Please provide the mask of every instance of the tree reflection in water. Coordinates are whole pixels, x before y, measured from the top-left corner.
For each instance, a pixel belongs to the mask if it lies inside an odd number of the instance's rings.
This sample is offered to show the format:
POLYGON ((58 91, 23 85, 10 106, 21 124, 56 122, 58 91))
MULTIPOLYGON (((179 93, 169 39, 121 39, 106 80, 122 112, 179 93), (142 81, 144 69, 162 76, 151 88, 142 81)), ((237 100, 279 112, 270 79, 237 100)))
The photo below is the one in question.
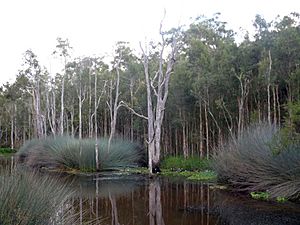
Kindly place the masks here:
POLYGON ((164 225, 164 222, 162 212, 161 193, 161 189, 159 181, 156 179, 152 181, 151 181, 149 185, 149 224, 152 225, 164 225))
POLYGON ((111 205, 111 215, 112 225, 120 225, 119 221, 118 220, 118 216, 117 205, 115 196, 112 196, 110 192, 109 194, 109 198, 111 205))

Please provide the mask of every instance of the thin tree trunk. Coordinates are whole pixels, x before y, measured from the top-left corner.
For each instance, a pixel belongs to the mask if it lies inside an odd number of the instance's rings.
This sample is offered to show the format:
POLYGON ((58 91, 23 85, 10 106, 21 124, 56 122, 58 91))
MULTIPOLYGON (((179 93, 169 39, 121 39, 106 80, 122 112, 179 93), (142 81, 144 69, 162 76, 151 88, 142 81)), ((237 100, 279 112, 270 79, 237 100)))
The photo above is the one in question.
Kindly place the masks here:
POLYGON ((269 65, 267 73, 267 95, 268 107, 267 105, 268 109, 268 122, 270 126, 272 122, 271 119, 271 103, 270 88, 271 84, 270 79, 272 64, 271 53, 269 49, 268 53, 269 61, 269 65))
POLYGON ((104 111, 104 130, 103 128, 104 132, 104 137, 107 137, 107 132, 108 134, 107 129, 107 112, 105 108, 104 111))
POLYGON ((79 111, 79 138, 81 141, 82 137, 82 103, 81 94, 81 90, 80 93, 78 97, 79 111))
POLYGON ((98 139, 98 132, 97 115, 97 107, 98 109, 97 100, 97 74, 95 74, 94 83, 94 99, 95 97, 94 104, 94 116, 95 138, 95 156, 96 170, 99 171, 99 158, 98 139))
MULTIPOLYGON (((133 141, 134 130, 133 128, 134 124, 133 123, 133 112, 131 112, 130 117, 130 139, 132 143, 133 141)), ((130 96, 131 106, 133 109, 133 79, 131 79, 130 82, 130 96)))
MULTIPOLYGON (((88 73, 89 79, 89 107, 88 112, 89 110, 88 115, 88 132, 89 138, 92 138, 93 129, 92 126, 92 115, 91 111, 92 107, 92 95, 91 80, 91 73, 89 68, 89 75, 88 73)), ((96 77, 96 74, 95 75, 96 77)))
POLYGON ((113 102, 112 89, 112 82, 111 80, 110 99, 110 106, 109 104, 111 119, 111 129, 109 138, 108 143, 108 151, 110 151, 111 142, 115 135, 116 129, 117 116, 119 107, 120 107, 119 98, 120 93, 119 92, 120 74, 119 70, 121 57, 118 61, 116 67, 115 65, 117 76, 115 83, 115 97, 113 102))
POLYGON ((276 97, 275 86, 272 86, 273 103, 273 122, 276 127, 277 123, 277 114, 276 110, 277 112, 276 101, 276 97))
POLYGON ((64 74, 62 80, 61 95, 61 104, 60 119, 60 134, 62 137, 64 130, 64 125, 63 121, 64 117, 64 91, 65 79, 64 74))
POLYGON ((71 136, 74 137, 75 136, 74 121, 74 112, 75 114, 74 110, 75 112, 74 105, 75 104, 72 104, 71 113, 70 111, 71 115, 71 136))
POLYGON ((186 126, 185 116, 183 115, 182 114, 181 109, 180 111, 180 115, 182 122, 182 135, 183 149, 183 153, 185 160, 188 156, 188 152, 187 141, 186 126))
POLYGON ((204 156, 203 151, 203 128, 202 113, 202 105, 200 101, 199 106, 199 144, 200 154, 200 158, 203 158, 203 154, 204 156))
POLYGON ((12 109, 11 116, 11 136, 10 134, 11 140, 11 149, 14 149, 14 113, 12 109))
POLYGON ((277 104, 278 118, 278 125, 280 128, 281 124, 281 114, 280 107, 279 96, 278 89, 278 85, 276 85, 276 92, 277 104))
POLYGON ((209 158, 209 130, 208 115, 207 104, 205 104, 204 107, 205 124, 206 132, 206 156, 208 160, 209 158))

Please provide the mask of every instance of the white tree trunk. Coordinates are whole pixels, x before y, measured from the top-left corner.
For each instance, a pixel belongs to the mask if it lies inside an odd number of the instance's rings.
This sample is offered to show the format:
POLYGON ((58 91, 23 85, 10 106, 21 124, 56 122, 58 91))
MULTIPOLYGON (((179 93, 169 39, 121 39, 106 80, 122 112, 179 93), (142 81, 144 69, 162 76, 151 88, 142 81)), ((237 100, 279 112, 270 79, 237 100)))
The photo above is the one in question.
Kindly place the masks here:
POLYGON ((11 115, 11 133, 10 138, 11 136, 11 149, 14 149, 14 110, 12 110, 11 115))
POLYGON ((162 25, 161 23, 160 32, 162 40, 160 52, 158 69, 156 73, 153 78, 150 78, 149 71, 149 64, 147 52, 141 47, 143 54, 143 61, 145 77, 146 81, 147 93, 147 106, 148 134, 148 141, 147 139, 148 147, 149 167, 150 173, 155 172, 154 170, 159 167, 160 158, 161 132, 161 128, 164 116, 165 105, 168 95, 169 81, 173 68, 178 51, 177 38, 173 36, 171 51, 168 57, 165 72, 164 69, 164 61, 163 57, 165 48, 167 44, 165 40, 163 32, 161 31, 162 25), (153 109, 152 101, 152 97, 154 97, 156 101, 156 105, 153 109), (154 82, 157 82, 155 87, 154 82))
POLYGON ((115 67, 117 75, 115 83, 115 96, 113 100, 112 90, 113 86, 111 80, 110 95, 110 101, 109 106, 111 118, 111 122, 110 126, 111 130, 110 129, 110 134, 108 142, 108 151, 110 151, 111 142, 115 135, 116 129, 117 116, 118 110, 121 105, 119 101, 119 97, 120 93, 119 92, 120 74, 119 70, 120 62, 121 58, 120 58, 117 63, 115 67))
POLYGON ((60 119, 60 134, 62 137, 64 130, 64 122, 63 124, 64 116, 64 90, 65 80, 64 75, 62 79, 61 95, 61 104, 60 119))
POLYGON ((271 119, 271 102, 270 89, 271 83, 270 79, 272 64, 271 54, 270 49, 268 53, 269 61, 269 66, 267 72, 267 97, 268 107, 267 105, 268 109, 268 122, 270 126, 272 122, 271 119))

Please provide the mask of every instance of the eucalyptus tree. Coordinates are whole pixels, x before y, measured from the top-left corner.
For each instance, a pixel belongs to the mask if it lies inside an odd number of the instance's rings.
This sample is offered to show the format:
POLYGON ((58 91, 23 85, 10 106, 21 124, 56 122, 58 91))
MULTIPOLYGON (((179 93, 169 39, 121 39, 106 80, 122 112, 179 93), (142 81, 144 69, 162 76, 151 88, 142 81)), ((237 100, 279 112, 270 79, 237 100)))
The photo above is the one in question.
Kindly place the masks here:
POLYGON ((169 84, 171 75, 179 52, 180 44, 180 34, 179 30, 173 30, 169 32, 163 32, 161 22, 160 27, 160 34, 161 40, 158 46, 158 57, 156 67, 151 75, 149 54, 148 49, 141 46, 142 54, 142 62, 144 67, 144 71, 147 91, 147 117, 136 113, 138 115, 146 119, 147 119, 148 131, 148 136, 147 140, 148 148, 148 160, 150 173, 156 172, 159 168, 161 148, 161 132, 165 109, 169 91, 169 84), (167 57, 165 60, 164 55, 168 46, 170 49, 167 57))
MULTIPOLYGON (((128 104, 132 109, 141 97, 136 95, 141 91, 143 76, 144 78, 143 72, 143 68, 142 64, 138 58, 133 52, 133 50, 129 47, 129 43, 125 42, 118 42, 116 51, 122 53, 122 59, 120 63, 121 71, 121 76, 120 91, 122 94, 122 102, 128 104)), ((125 111, 120 111, 120 119, 124 121, 123 135, 133 141, 134 137, 134 132, 135 124, 134 116, 133 112, 130 112, 130 118, 128 118, 128 113, 125 111)), ((142 108, 144 106, 138 105, 142 108)))
POLYGON ((121 45, 124 43, 118 43, 116 51, 116 55, 114 59, 113 65, 113 69, 116 73, 116 77, 111 77, 110 83, 109 86, 109 101, 107 101, 107 104, 109 108, 110 114, 110 133, 108 141, 108 152, 110 149, 111 142, 115 135, 116 131, 116 127, 118 111, 121 106, 121 101, 119 100, 120 94, 119 88, 120 86, 120 72, 122 64, 121 63, 123 59, 123 56, 124 46, 121 45), (112 92, 114 91, 115 93, 112 92))
MULTIPOLYGON (((286 92, 287 98, 287 102, 294 102, 299 100, 300 86, 299 84, 300 80, 299 76, 300 72, 300 28, 300 17, 298 13, 292 13, 282 18, 278 18, 274 23, 275 25, 274 56, 274 63, 273 70, 277 77, 277 82, 282 93, 286 92)), ((288 110, 289 117, 291 117, 291 111, 288 110)))
POLYGON ((75 61, 71 63, 68 69, 70 72, 72 77, 71 78, 73 85, 75 88, 77 94, 78 102, 78 107, 79 127, 79 139, 82 139, 82 108, 83 104, 86 99, 87 89, 88 85, 85 80, 84 77, 89 76, 89 72, 91 65, 91 64, 88 58, 83 58, 85 59, 75 59, 75 61))
POLYGON ((93 65, 94 83, 94 114, 93 112, 94 120, 95 140, 95 157, 96 169, 98 172, 99 168, 99 155, 98 136, 98 119, 97 115, 98 113, 98 109, 101 99, 102 98, 106 88, 107 80, 102 80, 101 85, 100 83, 99 85, 99 80, 101 81, 98 77, 99 75, 101 76, 108 71, 108 66, 103 62, 102 58, 94 58, 93 61, 93 65), (99 86, 103 87, 100 93, 98 93, 98 86, 99 86))
POLYGON ((67 39, 63 39, 59 37, 58 39, 57 37, 57 42, 56 49, 53 53, 54 55, 58 55, 63 58, 64 70, 61 80, 61 90, 60 105, 61 103, 60 118, 59 123, 60 135, 63 135, 64 131, 64 101, 65 83, 65 78, 67 61, 70 56, 70 51, 72 48, 70 45, 69 40, 67 39))
POLYGON ((24 63, 23 68, 19 71, 19 76, 23 76, 27 81, 27 86, 23 88, 32 96, 33 109, 34 131, 36 138, 41 138, 46 136, 46 121, 45 108, 43 111, 41 107, 43 103, 43 95, 42 90, 45 86, 47 82, 47 72, 42 70, 36 55, 30 50, 27 50, 24 55, 24 63))
POLYGON ((261 55, 260 57, 261 59, 259 63, 259 70, 260 76, 264 78, 266 84, 267 100, 267 120, 270 126, 272 122, 271 117, 271 82, 272 78, 271 80, 272 64, 272 56, 271 52, 273 51, 272 46, 273 45, 272 40, 272 35, 271 30, 272 26, 272 22, 268 22, 260 15, 256 15, 255 19, 254 24, 253 24, 256 29, 256 33, 255 35, 256 41, 261 48, 261 55))
POLYGON ((215 110, 218 108, 215 102, 220 100, 225 101, 230 100, 227 96, 226 92, 231 88, 231 81, 233 77, 234 64, 235 60, 234 54, 235 55, 237 47, 233 39, 234 34, 232 30, 226 29, 226 23, 219 20, 218 14, 214 17, 209 19, 202 17, 197 18, 195 22, 191 24, 185 35, 185 48, 184 53, 188 70, 192 79, 191 86, 192 93, 198 101, 199 109, 199 143, 200 155, 203 156, 204 142, 205 142, 206 157, 209 157, 210 149, 214 141, 214 126, 217 130, 218 142, 222 142, 222 128, 221 124, 225 119, 220 116, 223 114, 215 110))

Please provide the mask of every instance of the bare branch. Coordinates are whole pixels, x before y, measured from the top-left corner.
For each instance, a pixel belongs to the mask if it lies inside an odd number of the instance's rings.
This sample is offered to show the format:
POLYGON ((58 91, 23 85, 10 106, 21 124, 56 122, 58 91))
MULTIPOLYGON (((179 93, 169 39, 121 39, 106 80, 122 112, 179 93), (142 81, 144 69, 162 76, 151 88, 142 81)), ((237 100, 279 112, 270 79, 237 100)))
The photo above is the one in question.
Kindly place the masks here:
POLYGON ((153 79, 150 79, 150 84, 155 95, 158 96, 157 90, 156 89, 154 85, 154 81, 156 80, 159 73, 160 72, 156 72, 156 73, 153 79))
POLYGON ((134 109, 129 106, 128 105, 128 104, 123 101, 120 101, 118 108, 119 107, 124 106, 125 107, 131 111, 132 113, 141 118, 148 120, 148 117, 145 116, 136 112, 134 109))
POLYGON ((111 106, 107 100, 106 102, 107 106, 108 104, 109 110, 111 110, 111 106))
POLYGON ((98 109, 100 102, 101 99, 105 91, 106 86, 107 82, 106 79, 102 90, 97 102, 96 109, 98 109))

